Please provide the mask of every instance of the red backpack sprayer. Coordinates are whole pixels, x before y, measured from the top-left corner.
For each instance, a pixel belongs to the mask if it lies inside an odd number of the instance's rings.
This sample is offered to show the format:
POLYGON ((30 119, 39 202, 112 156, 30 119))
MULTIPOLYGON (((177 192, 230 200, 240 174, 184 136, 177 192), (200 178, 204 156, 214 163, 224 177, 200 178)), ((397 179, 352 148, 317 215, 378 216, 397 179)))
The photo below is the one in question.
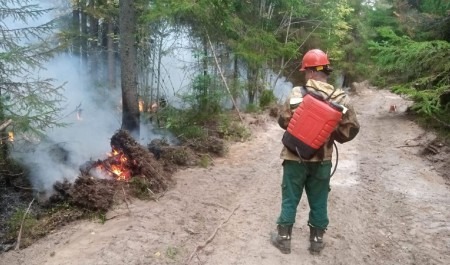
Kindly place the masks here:
MULTIPOLYGON (((331 101, 330 99, 334 92, 325 98, 321 94, 313 92, 307 91, 306 87, 302 87, 302 92, 303 98, 296 102, 291 102, 292 107, 296 108, 285 132, 283 136, 282 141, 288 150, 298 155, 300 159, 311 159, 317 151, 327 142, 333 132, 337 127, 343 115, 346 111, 345 107, 331 101)), ((333 175, 337 167, 338 161, 338 149, 334 142, 336 153, 336 161, 334 169, 331 175, 333 175)))

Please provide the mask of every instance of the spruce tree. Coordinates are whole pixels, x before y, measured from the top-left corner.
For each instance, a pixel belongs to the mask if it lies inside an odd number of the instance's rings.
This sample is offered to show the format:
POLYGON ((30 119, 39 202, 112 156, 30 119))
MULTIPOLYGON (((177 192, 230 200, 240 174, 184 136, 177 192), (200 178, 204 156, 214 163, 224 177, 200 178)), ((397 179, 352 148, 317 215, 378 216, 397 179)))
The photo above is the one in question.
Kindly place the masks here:
POLYGON ((29 0, 0 0, 0 124, 10 121, 11 125, 3 129, 1 145, 3 150, 1 160, 7 158, 7 152, 5 134, 5 129, 9 131, 13 128, 15 133, 28 133, 42 135, 45 129, 60 125, 58 118, 63 98, 61 93, 62 87, 54 84, 54 80, 42 77, 45 64, 53 55, 57 47, 51 43, 52 31, 52 21, 37 25, 38 20, 49 14, 51 9, 43 8, 29 0))

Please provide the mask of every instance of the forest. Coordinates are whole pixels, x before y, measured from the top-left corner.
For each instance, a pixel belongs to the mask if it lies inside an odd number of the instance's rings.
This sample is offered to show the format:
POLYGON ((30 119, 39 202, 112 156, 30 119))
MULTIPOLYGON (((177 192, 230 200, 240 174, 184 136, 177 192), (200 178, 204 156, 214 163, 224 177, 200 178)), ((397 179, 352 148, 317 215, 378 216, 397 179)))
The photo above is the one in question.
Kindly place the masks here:
MULTIPOLYGON (((190 165, 190 152, 201 153, 198 164, 207 166, 210 156, 224 154, 223 139, 245 139, 248 135, 246 128, 239 123, 241 113, 258 113, 275 108, 283 99, 283 85, 289 88, 304 81, 298 70, 303 53, 318 47, 328 54, 333 68, 332 81, 335 86, 350 88, 354 82, 368 81, 372 86, 391 91, 415 102, 408 110, 421 125, 430 130, 435 130, 448 139, 450 128, 450 0, 211 0, 52 0, 44 1, 22 0, 0 0, 0 158, 1 252, 17 245, 17 234, 24 226, 35 227, 37 219, 46 220, 47 227, 29 232, 30 242, 61 224, 60 219, 70 209, 69 220, 95 215, 102 219, 112 199, 92 208, 76 201, 87 195, 68 192, 82 165, 92 168, 100 164, 111 164, 112 160, 95 160, 110 150, 109 141, 117 143, 137 160, 151 152, 157 157, 163 152, 170 155, 164 165, 150 164, 138 169, 139 174, 169 174, 173 163, 185 166, 190 165), (37 209, 33 198, 56 187, 60 192, 59 197, 50 199, 52 205, 37 209), (163 138, 157 147, 152 140, 156 137, 163 138), (150 147, 142 151, 139 143, 150 147)), ((161 180, 140 179, 127 175, 126 179, 137 197, 153 197, 172 185, 161 180)), ((100 178, 101 195, 115 188, 100 178)), ((123 178, 112 167, 107 170, 119 179, 123 178)), ((93 181, 85 179, 78 184, 84 187, 93 181)))

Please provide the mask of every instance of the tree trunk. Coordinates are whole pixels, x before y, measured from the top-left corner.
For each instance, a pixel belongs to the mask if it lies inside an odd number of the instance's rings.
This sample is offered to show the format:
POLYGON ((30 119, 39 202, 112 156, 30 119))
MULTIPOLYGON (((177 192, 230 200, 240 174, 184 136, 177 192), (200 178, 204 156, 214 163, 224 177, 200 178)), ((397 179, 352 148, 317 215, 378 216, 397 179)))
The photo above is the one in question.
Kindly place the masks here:
MULTIPOLYGON (((92 76, 93 81, 96 83, 99 81, 98 75, 99 69, 98 69, 100 65, 98 61, 99 55, 98 45, 99 43, 99 30, 98 19, 94 17, 95 16, 91 14, 89 17, 90 31, 89 36, 90 34, 90 39, 89 43, 90 49, 90 73, 92 76)), ((89 7, 93 12, 95 9, 95 1, 91 0, 89 2, 89 7)))
MULTIPOLYGON (((160 34, 159 38, 158 39, 159 43, 158 44, 158 56, 157 75, 157 81, 156 94, 155 103, 159 104, 160 99, 161 79, 161 71, 163 52, 162 53, 163 45, 163 34, 160 34)), ((160 122, 158 112, 156 116, 157 121, 157 125, 160 126, 160 122)), ((154 102, 150 103, 153 104, 153 103, 154 102)))
POLYGON ((114 89, 116 86, 116 66, 114 50, 114 27, 113 23, 111 21, 107 22, 107 55, 108 75, 108 79, 109 89, 114 89))
POLYGON ((80 54, 81 43, 80 36, 80 18, 79 1, 74 1, 72 12, 72 26, 74 39, 73 44, 73 54, 77 56, 81 55, 80 54))
POLYGON ((81 3, 81 47, 82 63, 83 68, 88 66, 87 62, 88 44, 87 46, 88 40, 88 36, 87 21, 86 4, 86 0, 82 0, 81 3))
MULTIPOLYGON (((233 63, 234 67, 233 72, 233 88, 232 94, 233 100, 236 102, 238 102, 239 94, 239 73, 238 56, 236 55, 234 55, 234 59, 233 63)), ((237 106, 233 105, 233 109, 237 106)))
MULTIPOLYGON (((8 137, 8 133, 4 130, 0 130, 0 161, 3 163, 8 159, 9 155, 9 149, 7 141, 8 137)), ((0 122, 4 122, 5 121, 5 117, 4 108, 3 102, 0 102, 0 122)), ((6 186, 11 186, 11 177, 6 175, 1 174, 0 176, 0 180, 4 179, 6 186)), ((0 86, 0 97, 2 97, 2 91, 0 86)))
POLYGON ((200 101, 200 105, 199 106, 201 110, 207 110, 209 103, 209 96, 208 98, 210 83, 205 81, 208 80, 207 78, 208 72, 208 43, 206 35, 202 38, 203 52, 202 65, 204 78, 202 84, 200 88, 202 89, 201 94, 200 101))
MULTIPOLYGON (((151 58, 151 68, 150 91, 150 103, 151 105, 154 100, 154 86, 155 78, 156 70, 155 72, 156 56, 156 50, 157 52, 156 45, 156 41, 155 39, 151 39, 151 49, 152 53, 151 58)), ((160 52, 159 50, 158 52, 160 52)))
POLYGON ((249 104, 254 104, 255 102, 256 95, 258 86, 258 69, 254 69, 254 67, 249 66, 248 70, 247 71, 247 76, 248 86, 247 88, 249 104))
POLYGON ((120 28, 120 45, 121 67, 122 106, 122 129, 129 131, 135 138, 138 138, 140 133, 140 115, 138 103, 137 82, 136 51, 135 39, 136 33, 136 10, 132 0, 120 0, 119 5, 120 10, 119 16, 120 20, 119 24, 120 28))

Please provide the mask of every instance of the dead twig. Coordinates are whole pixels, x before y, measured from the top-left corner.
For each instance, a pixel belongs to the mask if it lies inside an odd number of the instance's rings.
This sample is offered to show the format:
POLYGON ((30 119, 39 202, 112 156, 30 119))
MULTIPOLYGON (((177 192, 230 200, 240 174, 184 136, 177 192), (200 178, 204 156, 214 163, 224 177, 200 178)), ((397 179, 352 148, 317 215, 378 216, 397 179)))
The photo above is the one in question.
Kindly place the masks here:
POLYGON ((113 217, 105 218, 106 222, 107 221, 114 219, 118 217, 126 215, 127 216, 131 215, 129 214, 131 213, 128 212, 124 213, 112 216, 113 217))
POLYGON ((0 125, 0 131, 2 131, 12 123, 12 120, 10 119, 8 120, 4 122, 2 122, 4 123, 0 125))
POLYGON ((148 189, 149 193, 151 193, 153 199, 157 202, 159 202, 158 198, 154 192, 149 188, 147 186, 147 191, 148 189))
POLYGON ((450 128, 450 124, 449 124, 434 116, 431 116, 431 118, 432 118, 443 126, 447 128, 450 128))
POLYGON ((15 250, 19 250, 20 246, 22 231, 24 223, 24 222, 29 211, 35 199, 34 197, 31 202, 29 204, 27 209, 22 218, 22 219, 18 235, 16 246, 15 245, 15 250))
POLYGON ((166 191, 165 191, 161 193, 160 194, 157 198, 158 200, 163 197, 166 193, 166 191))
POLYGON ((130 211, 129 206, 127 199, 127 196, 123 186, 122 185, 122 189, 124 197, 124 201, 127 207, 128 211, 130 211))
POLYGON ((185 263, 187 265, 189 264, 195 255, 199 255, 197 253, 213 240, 217 233, 220 228, 229 221, 232 216, 235 212, 240 206, 239 204, 237 207, 235 207, 231 213, 226 220, 225 220, 217 227, 216 228, 209 238, 202 244, 197 246, 193 252, 191 254, 185 263))
POLYGON ((13 184, 14 187, 20 189, 26 190, 30 190, 39 191, 37 189, 30 187, 26 187, 18 186, 13 184))
POLYGON ((415 147, 422 146, 422 144, 417 144, 413 145, 406 145, 396 146, 396 148, 411 147, 415 147))
POLYGON ((198 254, 197 252, 196 257, 201 265, 205 264, 204 263, 200 258, 198 255, 198 254))

